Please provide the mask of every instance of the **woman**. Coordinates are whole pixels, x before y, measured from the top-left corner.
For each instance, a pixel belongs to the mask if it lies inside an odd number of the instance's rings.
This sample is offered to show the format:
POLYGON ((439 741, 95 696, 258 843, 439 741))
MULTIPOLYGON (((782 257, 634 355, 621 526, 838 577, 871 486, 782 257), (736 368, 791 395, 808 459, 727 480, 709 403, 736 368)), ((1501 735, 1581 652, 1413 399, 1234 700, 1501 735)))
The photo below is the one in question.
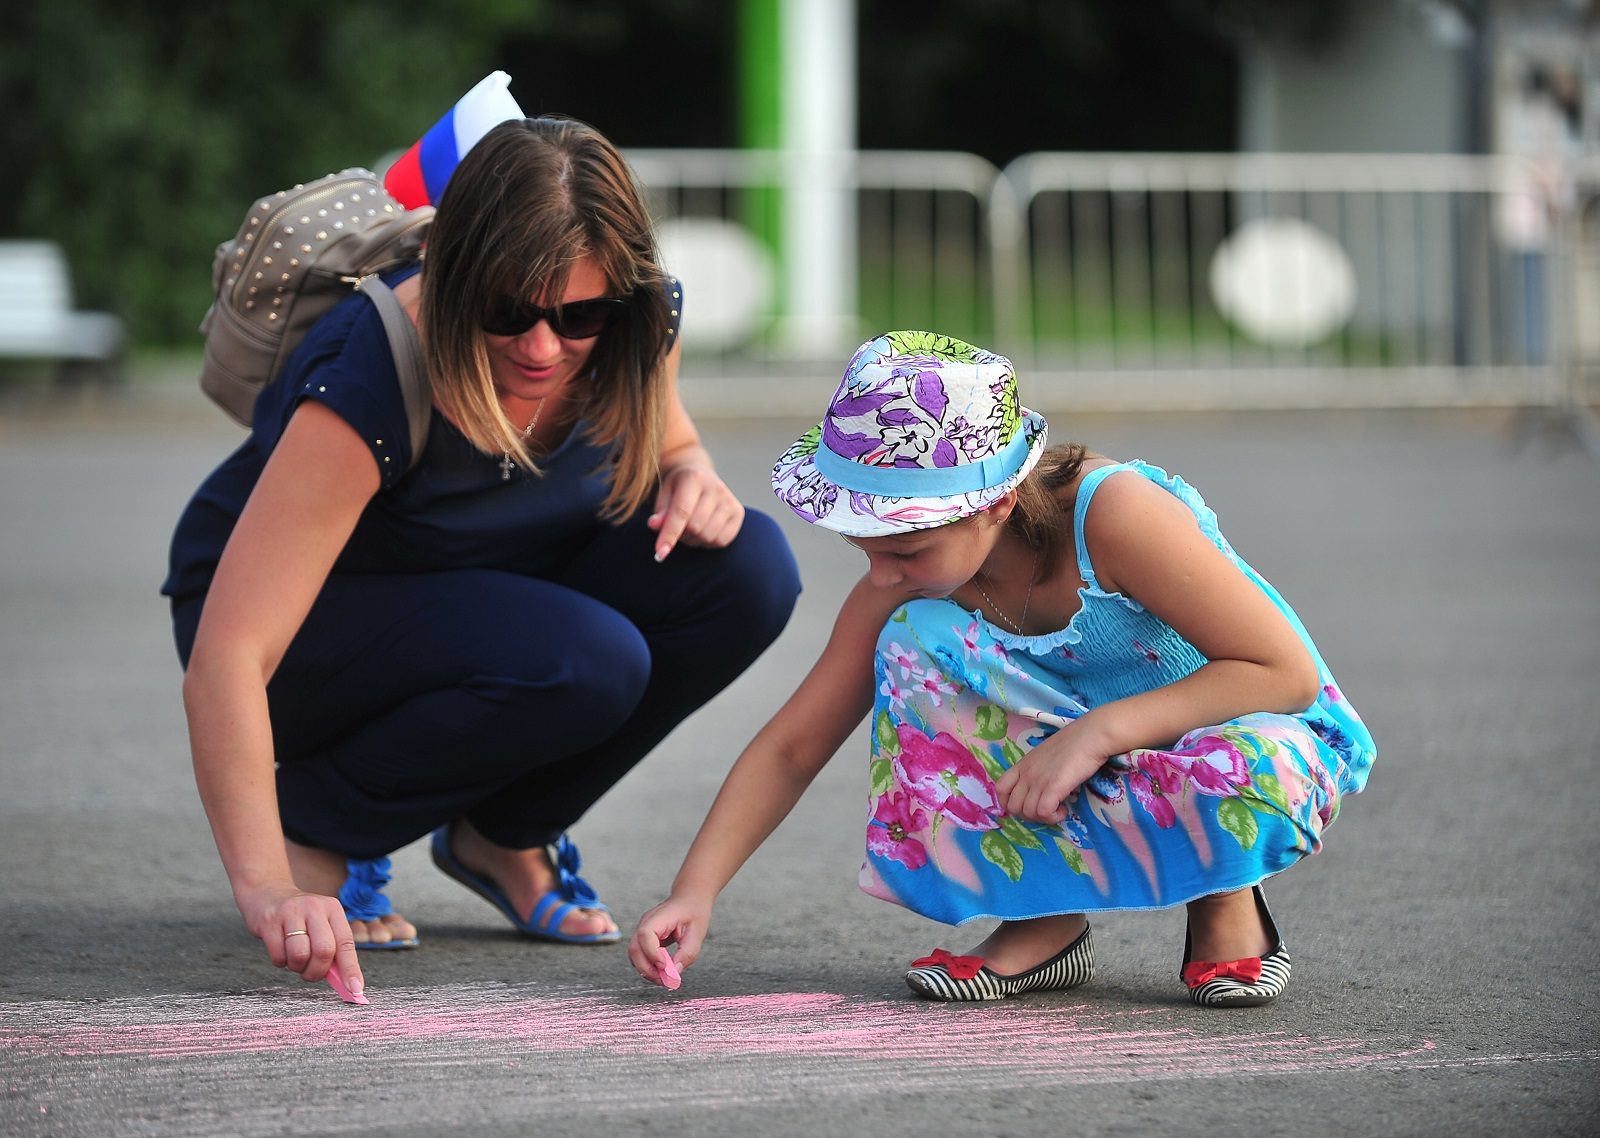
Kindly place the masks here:
POLYGON ((353 949, 415 945, 417 931, 383 897, 390 852, 432 831, 434 861, 538 939, 588 943, 618 940, 617 926, 582 879, 566 829, 675 726, 738 675, 783 629, 800 587, 792 556, 772 519, 744 509, 715 472, 677 393, 679 286, 660 270, 649 215, 625 162, 604 136, 576 121, 547 116, 502 123, 473 147, 451 177, 430 230, 425 260, 387 279, 420 334, 434 411, 425 447, 413 466, 394 360, 372 302, 357 294, 321 319, 255 406, 252 436, 203 483, 176 528, 168 580, 197 782, 239 909, 274 961, 315 982, 334 964, 358 994, 362 980, 353 949))

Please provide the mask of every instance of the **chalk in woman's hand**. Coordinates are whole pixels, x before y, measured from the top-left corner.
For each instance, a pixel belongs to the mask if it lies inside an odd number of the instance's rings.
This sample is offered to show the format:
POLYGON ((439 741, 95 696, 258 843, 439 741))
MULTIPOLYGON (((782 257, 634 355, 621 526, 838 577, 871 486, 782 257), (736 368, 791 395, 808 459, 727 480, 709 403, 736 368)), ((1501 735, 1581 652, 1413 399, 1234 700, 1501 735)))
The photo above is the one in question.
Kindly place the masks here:
POLYGON ((663 985, 670 990, 677 990, 681 985, 681 973, 674 959, 665 947, 659 947, 657 955, 658 971, 663 985))
POLYGON ((1068 725, 1070 720, 1064 717, 1035 708, 1027 707, 1019 707, 1018 713, 1042 723, 1058 727, 1064 727, 1068 725))
POLYGON ((336 964, 332 964, 325 976, 325 980, 333 989, 342 1001, 350 1004, 367 1005, 371 1002, 361 993, 353 992, 347 985, 336 964))

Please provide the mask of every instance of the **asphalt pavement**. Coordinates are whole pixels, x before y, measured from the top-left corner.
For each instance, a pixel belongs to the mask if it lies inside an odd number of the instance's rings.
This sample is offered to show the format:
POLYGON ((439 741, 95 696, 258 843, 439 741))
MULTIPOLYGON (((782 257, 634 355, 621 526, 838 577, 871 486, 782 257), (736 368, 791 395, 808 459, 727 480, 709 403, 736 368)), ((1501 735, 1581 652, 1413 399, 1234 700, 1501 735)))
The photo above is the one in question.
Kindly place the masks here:
MULTIPOLYGON (((425 939, 416 952, 364 955, 372 1005, 358 1009, 274 969, 239 924, 191 781, 175 658, 159 586, 171 527, 190 491, 240 435, 192 389, 156 393, 138 387, 61 399, 0 392, 0 1134, 23 1136, 573 1134, 764 1135, 1580 1135, 1600 1132, 1600 987, 1595 962, 1600 673, 1600 468, 1555 421, 1505 410, 1052 414, 1053 435, 1178 471, 1206 495, 1235 546, 1295 604, 1380 747, 1367 793, 1348 799, 1322 853, 1280 878, 1271 900, 1296 965, 1289 993, 1270 1008, 1218 1013, 1189 1006, 1178 978, 1182 912, 1097 917, 1098 976, 1083 989, 991 1005, 945 1006, 913 1001, 899 978, 906 962, 938 944, 960 952, 982 938, 984 926, 950 930, 857 892, 865 798, 865 744, 845 747, 792 816, 725 892, 704 955, 674 994, 640 982, 619 948, 528 943, 412 846, 398 853, 393 894, 425 939)), ((860 557, 840 541, 784 516, 807 586, 790 628, 746 676, 686 723, 576 827, 585 868, 626 929, 663 894, 729 763, 815 657, 860 557)), ((764 475, 804 420, 701 419, 720 468, 749 504, 777 513, 764 475)))

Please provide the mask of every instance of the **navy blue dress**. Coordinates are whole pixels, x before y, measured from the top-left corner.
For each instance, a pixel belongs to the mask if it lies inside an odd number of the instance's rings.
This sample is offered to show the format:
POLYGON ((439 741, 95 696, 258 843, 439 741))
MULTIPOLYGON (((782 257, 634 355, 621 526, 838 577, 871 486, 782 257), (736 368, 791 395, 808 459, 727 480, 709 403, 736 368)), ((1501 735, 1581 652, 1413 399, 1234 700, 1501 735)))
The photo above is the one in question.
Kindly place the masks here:
POLYGON ((268 687, 283 830, 296 841, 359 858, 379 857, 456 818, 467 817, 489 840, 514 849, 545 844, 567 828, 675 726, 739 675, 782 631, 799 591, 798 569, 777 525, 748 509, 739 537, 725 550, 680 547, 656 564, 647 506, 617 526, 599 519, 608 454, 584 438, 582 422, 541 462, 542 478, 517 469, 504 481, 498 457, 480 452, 435 411, 420 462, 411 467, 405 409, 383 325, 369 299, 356 293, 319 321, 256 403, 252 433, 202 484, 177 522, 163 594, 170 597, 179 656, 186 663, 215 566, 273 448, 301 400, 316 399, 342 417, 366 440, 383 479, 268 687))

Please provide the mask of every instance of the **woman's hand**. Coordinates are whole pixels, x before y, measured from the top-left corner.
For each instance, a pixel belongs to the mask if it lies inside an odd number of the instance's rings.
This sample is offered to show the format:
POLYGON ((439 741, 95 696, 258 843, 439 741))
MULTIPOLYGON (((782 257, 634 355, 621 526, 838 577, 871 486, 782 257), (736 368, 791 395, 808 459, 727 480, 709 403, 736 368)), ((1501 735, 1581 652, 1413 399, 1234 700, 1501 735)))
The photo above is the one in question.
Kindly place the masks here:
POLYGON ((305 892, 290 886, 260 888, 239 898, 239 906, 249 932, 263 942, 274 965, 295 972, 308 982, 321 981, 335 965, 351 993, 361 995, 364 981, 350 928, 340 902, 335 898, 305 892))
POLYGON ((703 548, 721 548, 731 543, 742 525, 744 507, 710 466, 686 462, 664 469, 652 516, 647 524, 659 533, 654 556, 657 561, 663 560, 680 541, 703 548))
POLYGON ((674 959, 679 968, 687 968, 696 960, 710 921, 712 903, 674 895, 643 915, 629 943, 628 958, 640 975, 651 982, 665 986, 659 960, 666 947, 675 943, 680 947, 674 959))
POLYGON ((1086 718, 1073 721, 1036 746, 1004 774, 996 784, 998 803, 1005 813, 1035 822, 1059 825, 1066 817, 1065 800, 1100 768, 1110 756, 1096 738, 1097 734, 1086 718))

